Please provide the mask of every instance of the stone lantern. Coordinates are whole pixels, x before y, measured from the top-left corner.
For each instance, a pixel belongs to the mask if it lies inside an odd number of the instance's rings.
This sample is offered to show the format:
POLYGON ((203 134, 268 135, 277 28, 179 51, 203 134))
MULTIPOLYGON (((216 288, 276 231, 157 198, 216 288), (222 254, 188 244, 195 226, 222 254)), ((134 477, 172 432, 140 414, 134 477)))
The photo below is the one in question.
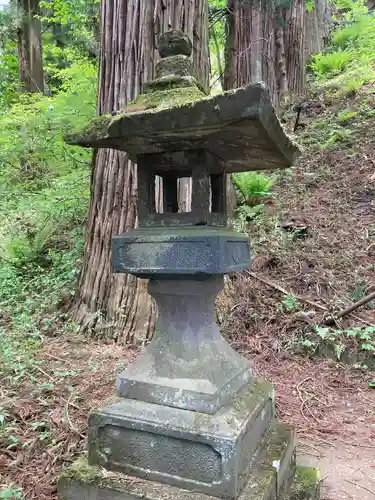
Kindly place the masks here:
POLYGON ((204 94, 196 78, 190 59, 192 48, 190 40, 181 32, 171 30, 160 38, 160 60, 156 69, 156 79, 146 84, 141 95, 118 115, 97 117, 82 131, 69 137, 68 142, 86 147, 106 147, 125 151, 138 166, 138 228, 112 238, 112 266, 115 273, 129 273, 149 280, 148 290, 157 303, 159 315, 155 335, 134 363, 128 365, 117 378, 117 401, 91 413, 89 419, 88 460, 80 460, 64 470, 59 483, 60 500, 181 499, 204 500, 219 498, 234 500, 318 498, 318 482, 314 470, 295 468, 294 430, 275 422, 274 390, 270 384, 253 376, 249 362, 238 354, 222 337, 215 321, 214 301, 223 286, 223 275, 250 267, 248 236, 227 229, 228 210, 226 177, 228 173, 288 167, 294 163, 299 151, 284 133, 273 109, 264 85, 257 84, 211 97, 204 94), (178 203, 178 179, 190 177, 192 184, 191 212, 180 213, 178 203), (163 213, 156 212, 155 189, 157 176, 163 180, 163 213))

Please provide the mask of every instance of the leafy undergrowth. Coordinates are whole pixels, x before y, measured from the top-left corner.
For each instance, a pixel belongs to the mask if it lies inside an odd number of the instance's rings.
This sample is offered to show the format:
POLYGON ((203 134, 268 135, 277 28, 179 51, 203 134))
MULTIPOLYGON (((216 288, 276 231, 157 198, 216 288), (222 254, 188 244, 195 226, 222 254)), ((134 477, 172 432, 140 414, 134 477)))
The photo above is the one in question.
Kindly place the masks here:
POLYGON ((95 113, 96 68, 88 61, 80 61, 57 73, 62 83, 58 91, 52 96, 31 95, 13 92, 13 101, 2 107, 0 114, 0 219, 0 354, 3 359, 7 357, 8 344, 20 352, 20 357, 28 358, 28 350, 23 351, 19 346, 30 342, 34 345, 38 344, 42 335, 53 335, 60 330, 64 332, 72 327, 67 321, 64 306, 72 296, 80 267, 83 241, 83 224, 87 215, 91 153, 68 147, 63 140, 64 133, 72 123, 79 123, 95 113))
POLYGON ((0 498, 8 499, 51 498, 48 482, 54 466, 54 458, 50 464, 42 465, 48 454, 60 449, 66 436, 65 431, 54 426, 64 412, 64 408, 56 409, 57 401, 65 403, 69 417, 69 408, 74 405, 75 391, 70 381, 74 379, 75 369, 70 369, 69 361, 57 364, 50 375, 44 376, 46 359, 40 360, 40 354, 53 336, 70 337, 75 329, 66 311, 66 305, 74 293, 81 262, 83 239, 83 226, 87 213, 91 153, 65 146, 63 135, 70 125, 84 120, 95 113, 96 68, 90 63, 82 61, 58 73, 62 84, 53 97, 12 93, 12 101, 0 111, 0 321, 0 498), (39 459, 39 472, 32 468, 39 459), (31 469, 24 469, 25 464, 31 464, 31 469))
POLYGON ((8 495, 1 498, 29 500, 49 500, 56 499, 56 476, 62 464, 70 460, 73 455, 84 450, 88 414, 91 408, 100 406, 110 396, 114 395, 114 377, 125 361, 131 359, 133 351, 113 344, 91 342, 67 332, 64 337, 55 339, 39 337, 39 343, 35 343, 33 338, 18 345, 12 339, 2 338, 4 357, 2 361, 0 380, 2 391, 0 402, 0 468, 2 472, 0 486, 0 491, 8 495))

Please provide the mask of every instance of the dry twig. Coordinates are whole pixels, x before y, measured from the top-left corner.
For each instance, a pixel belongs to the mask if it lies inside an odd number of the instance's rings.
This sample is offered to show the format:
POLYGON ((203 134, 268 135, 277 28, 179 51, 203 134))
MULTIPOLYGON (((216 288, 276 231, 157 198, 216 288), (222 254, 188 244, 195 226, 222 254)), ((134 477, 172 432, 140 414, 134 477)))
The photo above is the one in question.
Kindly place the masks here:
POLYGON ((375 491, 368 488, 360 484, 350 480, 346 479, 345 480, 345 481, 355 486, 363 489, 372 494, 374 497, 375 499, 375 491))

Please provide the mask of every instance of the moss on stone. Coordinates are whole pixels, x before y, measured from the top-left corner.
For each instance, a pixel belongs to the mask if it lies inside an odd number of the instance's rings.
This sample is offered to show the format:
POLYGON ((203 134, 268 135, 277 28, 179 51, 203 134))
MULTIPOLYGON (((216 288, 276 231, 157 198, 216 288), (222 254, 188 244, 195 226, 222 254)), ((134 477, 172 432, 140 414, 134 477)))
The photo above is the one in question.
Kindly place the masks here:
POLYGON ((86 457, 82 456, 69 465, 63 468, 58 478, 58 481, 69 481, 89 484, 93 484, 100 487, 127 487, 129 484, 134 483, 135 479, 119 472, 110 472, 105 470, 98 466, 93 465, 89 465, 86 457))
POLYGON ((197 82, 195 78, 191 76, 183 76, 169 75, 161 78, 152 82, 149 82, 144 85, 144 94, 153 93, 159 91, 170 90, 178 88, 182 88, 197 87, 197 82))
POLYGON ((87 143, 91 139, 98 139, 107 135, 108 128, 113 118, 111 114, 105 114, 94 118, 89 122, 87 126, 82 129, 77 130, 73 130, 65 136, 65 141, 70 144, 80 144, 83 137, 87 143))
POLYGON ((295 480, 291 494, 288 498, 290 500, 318 500, 320 497, 320 474, 319 470, 311 467, 301 466, 297 466, 295 476, 295 480))
POLYGON ((158 62, 156 66, 156 77, 159 78, 169 74, 173 74, 177 76, 196 76, 194 67, 191 61, 188 57, 182 55, 178 55, 162 59, 158 62))
POLYGON ((115 116, 108 114, 96 117, 89 122, 87 126, 79 130, 74 130, 65 136, 65 141, 70 144, 89 146, 96 142, 99 139, 107 137, 110 133, 109 130, 111 125, 117 121, 122 119, 127 115, 156 112, 163 110, 175 108, 182 108, 193 104, 207 96, 195 85, 190 85, 185 87, 169 88, 171 83, 166 82, 166 89, 158 90, 144 94, 140 94, 135 100, 131 102, 115 116))
POLYGON ((304 487, 315 486, 318 481, 320 481, 320 470, 312 467, 302 466, 298 466, 296 470, 296 481, 304 487))
POLYGON ((80 457, 74 461, 74 462, 63 468, 59 476, 59 480, 65 479, 76 480, 81 481, 87 483, 100 483, 103 479, 103 475, 99 467, 95 466, 88 465, 87 459, 84 457, 80 457))
POLYGON ((129 114, 149 112, 156 112, 167 109, 186 106, 200 100, 206 96, 195 86, 190 86, 188 87, 169 88, 144 94, 141 94, 114 118, 114 120, 120 119, 129 114))

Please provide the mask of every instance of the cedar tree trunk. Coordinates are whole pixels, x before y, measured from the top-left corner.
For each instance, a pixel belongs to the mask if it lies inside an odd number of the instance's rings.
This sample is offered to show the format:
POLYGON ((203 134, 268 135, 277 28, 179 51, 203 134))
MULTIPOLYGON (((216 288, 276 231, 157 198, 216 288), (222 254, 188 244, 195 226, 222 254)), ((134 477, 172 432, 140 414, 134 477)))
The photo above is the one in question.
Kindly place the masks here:
POLYGON ((330 22, 330 9, 328 0, 314 0, 311 12, 306 11, 306 4, 304 0, 290 0, 289 7, 282 8, 276 7, 267 0, 260 0, 256 2, 243 2, 243 0, 227 0, 227 36, 226 61, 226 88, 232 88, 261 80, 266 83, 273 103, 277 106, 279 102, 280 96, 288 92, 301 95, 305 90, 305 68, 309 57, 314 53, 321 51, 327 38, 330 22))
POLYGON ((40 13, 39 4, 39 0, 18 0, 17 5, 21 15, 21 20, 17 35, 18 39, 19 80, 25 90, 29 92, 44 92, 44 79, 42 55, 41 30, 41 22, 37 17, 40 13))
MULTIPOLYGON (((128 160, 126 154, 114 150, 100 149, 94 155, 92 178, 92 190, 84 253, 84 262, 73 309, 78 325, 86 331, 120 341, 134 343, 150 338, 154 330, 155 308, 147 292, 146 282, 124 274, 113 274, 111 267, 111 237, 136 227, 137 216, 136 211, 137 185, 136 166, 128 160)), ((209 80, 208 47, 208 6, 206 0, 101 0, 101 36, 98 105, 98 115, 121 109, 139 93, 144 82, 153 78, 155 64, 158 57, 156 44, 158 35, 170 29, 181 29, 192 38, 194 47, 193 54, 194 62, 200 73, 202 83, 208 90, 209 80)))

